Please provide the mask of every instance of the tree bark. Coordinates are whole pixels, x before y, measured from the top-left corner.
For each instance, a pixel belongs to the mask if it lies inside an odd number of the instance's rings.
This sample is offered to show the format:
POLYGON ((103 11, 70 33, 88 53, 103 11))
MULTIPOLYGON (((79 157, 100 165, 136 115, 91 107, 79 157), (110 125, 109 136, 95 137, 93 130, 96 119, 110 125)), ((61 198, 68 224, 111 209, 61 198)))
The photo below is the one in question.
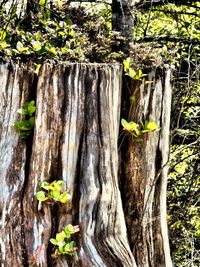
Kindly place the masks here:
POLYGON ((0 186, 0 262, 2 267, 16 266, 23 266, 25 254, 23 223, 23 215, 22 211, 24 190, 26 185, 26 154, 27 150, 25 142, 21 140, 18 134, 14 130, 12 124, 18 119, 18 115, 17 111, 22 104, 29 98, 30 90, 34 76, 21 66, 10 64, 0 64, 0 80, 1 84, 0 89, 0 97, 1 101, 0 110, 0 177, 1 181, 0 186))
POLYGON ((35 116, 36 120, 33 140, 22 141, 12 126, 17 117, 17 111, 25 100, 29 98, 32 82, 31 78, 26 73, 27 77, 18 65, 11 69, 11 64, 1 65, 1 99, 5 99, 1 107, 1 124, 2 128, 0 157, 1 161, 0 169, 1 175, 1 230, 1 261, 2 267, 19 266, 26 266, 39 247, 42 252, 38 260, 37 266, 136 266, 127 239, 126 228, 118 183, 118 151, 117 146, 119 122, 122 68, 118 65, 94 64, 44 64, 39 76, 36 93, 37 97, 36 101, 37 111, 35 116), (79 224, 81 229, 80 234, 77 240, 79 247, 79 254, 71 260, 67 257, 62 257, 55 262, 51 257, 51 246, 49 246, 49 239, 62 229, 67 223, 79 224), (44 180, 51 181, 55 179, 63 179, 72 198, 72 202, 68 205, 50 207, 46 204, 39 204, 35 196, 39 183, 44 180))
POLYGON ((133 41, 133 36, 134 16, 134 10, 135 12, 134 6, 132 2, 127 0, 112 0, 112 28, 113 30, 121 32, 122 35, 127 38, 127 44, 122 47, 121 50, 125 52, 128 52, 129 48, 129 42, 133 41))
POLYGON ((136 101, 131 107, 129 115, 129 121, 137 122, 147 120, 153 120, 161 128, 159 132, 146 133, 143 135, 142 142, 137 142, 133 137, 129 137, 128 151, 127 156, 124 160, 126 164, 125 171, 124 193, 125 195, 124 206, 130 244, 138 267, 148 267, 152 266, 161 267, 171 267, 172 265, 170 254, 168 236, 166 216, 167 214, 166 209, 167 167, 169 152, 169 131, 170 117, 171 97, 170 70, 167 70, 165 75, 158 77, 154 71, 148 75, 149 84, 145 79, 140 85, 137 81, 133 87, 133 91, 136 101))
POLYGON ((166 188, 167 166, 169 151, 169 131, 171 94, 170 79, 170 71, 158 78, 153 71, 147 78, 154 83, 136 83, 133 92, 136 98, 136 103, 131 107, 129 119, 135 121, 152 119, 161 127, 161 131, 145 134, 140 144, 130 137, 127 152, 127 157, 122 159, 126 162, 125 172, 120 182, 118 175, 118 136, 120 115, 122 77, 122 67, 117 64, 61 64, 45 63, 42 67, 37 80, 26 66, 8 63, 0 65, 0 79, 1 83, 0 92, 1 103, 0 110, 0 179, 0 262, 2 267, 27 267, 39 248, 41 252, 35 266, 46 267, 52 266, 63 267, 69 266, 78 267, 102 266, 143 267, 168 267, 172 266, 169 250, 166 217, 166 188), (51 257, 53 247, 48 240, 62 230, 68 223, 80 226, 80 232, 76 238, 79 248, 78 254, 73 257, 61 257, 55 260, 51 257), (52 181, 63 179, 65 186, 71 196, 71 201, 68 205, 58 204, 51 206, 46 203, 40 204, 36 199, 36 193, 40 182, 45 180, 52 181), (17 111, 25 101, 31 100, 36 98, 36 108, 34 134, 25 141, 21 139, 12 125, 19 117, 17 111), (120 193, 119 184, 124 184, 120 193))

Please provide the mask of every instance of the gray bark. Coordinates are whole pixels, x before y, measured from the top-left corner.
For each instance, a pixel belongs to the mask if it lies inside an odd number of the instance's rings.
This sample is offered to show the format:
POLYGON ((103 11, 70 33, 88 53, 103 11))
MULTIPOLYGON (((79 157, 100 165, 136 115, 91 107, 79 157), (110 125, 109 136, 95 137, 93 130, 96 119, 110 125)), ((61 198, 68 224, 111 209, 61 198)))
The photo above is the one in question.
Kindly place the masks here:
POLYGON ((1 91, 1 98, 3 102, 0 110, 2 131, 1 138, 0 163, 1 181, 0 187, 1 193, 1 226, 0 230, 1 242, 1 250, 0 261, 2 266, 25 266, 37 249, 41 248, 42 252, 39 258, 38 266, 93 266, 136 266, 127 239, 126 228, 118 183, 118 151, 117 147, 120 107, 121 81, 122 70, 119 65, 77 64, 65 64, 59 65, 45 64, 40 73, 36 91, 37 102, 36 122, 32 144, 21 140, 12 125, 17 118, 17 111, 25 99, 29 98, 32 81, 30 77, 26 78, 18 65, 11 69, 9 64, 1 65, 0 79, 2 84, 1 91), (67 223, 80 224, 81 231, 77 241, 79 245, 79 253, 73 260, 68 257, 62 257, 55 262, 50 258, 49 240, 52 235, 61 230, 67 223), (72 198, 71 204, 52 208, 46 204, 39 205, 35 195, 41 180, 57 179, 63 179, 72 198))
POLYGON ((26 266, 39 247, 41 251, 37 266, 43 267, 54 266, 60 267, 71 266, 82 267, 99 266, 148 267, 152 266, 168 267, 172 266, 169 250, 166 217, 166 193, 167 163, 169 152, 169 131, 171 94, 170 79, 170 71, 166 72, 164 80, 153 72, 148 77, 153 83, 136 83, 133 92, 136 98, 136 103, 131 107, 129 119, 136 121, 153 119, 162 129, 158 132, 145 134, 140 144, 130 137, 127 152, 125 175, 123 179, 124 188, 119 189, 118 165, 118 136, 120 116, 122 73, 122 67, 117 64, 61 64, 45 63, 40 71, 38 80, 34 80, 33 74, 24 66, 8 63, 0 65, 0 96, 1 102, 0 111, 0 262, 2 267, 19 267, 26 266), (78 254, 74 257, 61 257, 55 261, 51 258, 52 248, 48 240, 69 223, 80 226, 80 232, 76 238, 79 248, 78 254), (52 207, 45 203, 39 204, 35 196, 40 182, 44 180, 52 181, 62 179, 71 196, 71 202, 67 205, 56 205, 52 207), (29 137, 26 141, 22 140, 12 125, 19 117, 17 111, 25 101, 31 100, 36 94, 36 119, 33 138, 29 137))
POLYGON ((167 212, 166 207, 167 173, 167 166, 169 154, 169 128, 170 118, 171 98, 170 69, 165 72, 165 80, 160 77, 156 77, 155 72, 149 74, 148 79, 151 83, 145 83, 145 79, 140 85, 136 84, 133 88, 133 94, 137 100, 131 107, 128 120, 137 122, 147 120, 153 120, 161 129, 157 132, 148 133, 144 134, 142 142, 136 142, 134 138, 130 137, 129 142, 126 163, 125 198, 124 202, 127 226, 129 235, 130 245, 136 260, 137 266, 144 267, 156 266, 161 267, 165 266, 170 267, 172 266, 170 254, 166 216, 167 212))

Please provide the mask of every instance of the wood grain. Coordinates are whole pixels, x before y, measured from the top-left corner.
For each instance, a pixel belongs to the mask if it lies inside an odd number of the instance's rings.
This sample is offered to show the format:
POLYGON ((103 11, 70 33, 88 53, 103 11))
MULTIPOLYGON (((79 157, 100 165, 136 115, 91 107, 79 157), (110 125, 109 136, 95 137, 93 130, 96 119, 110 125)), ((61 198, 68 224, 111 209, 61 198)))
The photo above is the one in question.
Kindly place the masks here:
POLYGON ((167 227, 166 214, 167 165, 169 154, 169 127, 170 119, 171 97, 170 70, 167 70, 165 74, 161 76, 156 75, 153 71, 149 74, 147 80, 152 82, 147 84, 145 78, 142 83, 133 86, 133 94, 137 100, 131 108, 128 119, 137 122, 147 120, 153 120, 161 129, 157 132, 153 132, 144 134, 142 142, 136 142, 131 136, 129 139, 126 167, 126 179, 124 191, 126 195, 125 206, 126 222, 127 222, 130 244, 138 266, 141 267, 156 266, 160 267, 167 266, 171 267, 172 265, 169 248, 169 244, 167 227))
POLYGON ((169 153, 169 124, 171 91, 170 86, 170 72, 165 73, 165 80, 155 77, 154 71, 149 76, 149 80, 153 80, 154 84, 138 84, 133 88, 137 103, 130 112, 130 119, 136 120, 143 119, 154 119, 161 127, 161 131, 145 135, 142 144, 130 139, 126 172, 123 178, 125 186, 120 193, 119 186, 118 168, 119 164, 118 151, 118 137, 120 117, 122 78, 122 67, 118 64, 95 64, 67 63, 58 64, 53 62, 43 64, 38 77, 34 77, 28 66, 6 63, 0 64, 0 97, 1 101, 0 110, 0 227, 0 262, 2 267, 27 267, 39 248, 40 252, 37 262, 37 267, 82 267, 96 266, 101 267, 134 267, 139 266, 143 267, 154 266, 170 267, 171 262, 169 254, 168 238, 166 220, 166 182, 167 170, 165 166, 157 177, 158 172, 166 163, 169 153), (51 257, 53 246, 49 243, 49 239, 55 236, 68 223, 80 226, 80 233, 75 236, 79 249, 78 254, 74 257, 61 257, 56 260, 51 257), (40 182, 45 180, 52 181, 63 179, 66 188, 71 196, 71 201, 66 205, 56 204, 52 207, 46 203, 39 203, 36 199, 36 193, 40 182), (26 141, 22 140, 12 126, 19 117, 17 111, 24 102, 36 99, 36 109, 34 133, 26 141))

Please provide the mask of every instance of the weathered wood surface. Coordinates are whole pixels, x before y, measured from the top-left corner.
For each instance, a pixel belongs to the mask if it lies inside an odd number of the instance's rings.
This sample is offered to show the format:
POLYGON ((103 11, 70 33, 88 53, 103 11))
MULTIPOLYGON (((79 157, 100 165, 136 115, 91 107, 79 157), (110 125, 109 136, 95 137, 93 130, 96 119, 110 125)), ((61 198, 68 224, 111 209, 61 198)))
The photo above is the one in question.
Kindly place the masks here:
POLYGON ((25 100, 31 99, 32 89, 32 75, 24 71, 22 67, 16 66, 12 68, 10 64, 1 64, 0 73, 1 86, 0 91, 1 100, 0 113, 1 130, 0 157, 0 206, 1 210, 0 245, 0 261, 2 267, 17 267, 28 266, 28 262, 39 247, 42 249, 38 266, 126 266, 136 266, 127 239, 126 227, 118 183, 118 150, 117 146, 120 110, 121 80, 122 70, 119 65, 77 64, 62 64, 58 65, 46 64, 42 67, 37 84, 36 95, 36 102, 37 110, 33 141, 30 137, 27 141, 22 141, 11 125, 18 117, 17 111, 25 100), (65 257, 53 262, 50 255, 49 238, 62 229, 68 223, 79 224, 81 229, 80 234, 77 239, 80 250, 75 258, 65 257), (52 208, 45 203, 41 207, 35 197, 38 184, 43 180, 56 179, 63 179, 72 197, 72 203, 66 206, 52 208))
POLYGON ((151 83, 147 83, 145 80, 140 84, 136 83, 133 87, 133 91, 136 101, 131 107, 129 115, 129 121, 133 120, 136 122, 147 120, 153 120, 161 127, 160 131, 144 134, 142 142, 137 142, 130 136, 126 161, 126 175, 124 193, 125 194, 124 207, 130 244, 132 250, 138 267, 148 267, 152 266, 161 267, 171 267, 172 265, 170 254, 167 228, 166 213, 167 167, 169 152, 169 129, 170 119, 171 99, 170 70, 167 70, 165 74, 160 77, 155 75, 155 72, 150 73, 147 79, 151 83))
POLYGON ((129 113, 129 120, 153 120, 161 127, 161 131, 145 134, 140 144, 130 137, 126 157, 122 155, 122 159, 126 165, 125 172, 120 183, 118 175, 118 136, 120 116, 122 74, 121 65, 91 64, 44 64, 37 80, 25 67, 9 63, 0 65, 0 97, 1 101, 0 110, 0 260, 1 267, 18 267, 27 266, 33 254, 40 248, 41 252, 38 262, 38 266, 43 267, 55 266, 59 267, 78 266, 88 267, 93 266, 154 267, 171 267, 166 218, 166 193, 167 163, 169 152, 169 131, 171 94, 170 79, 170 71, 165 72, 165 79, 155 76, 154 72, 150 73, 148 79, 154 83, 136 83, 132 90, 136 100, 129 113), (55 261, 51 257, 51 246, 48 241, 68 223, 80 225, 80 232, 76 240, 79 246, 79 253, 74 257, 62 257, 55 261), (39 205, 35 197, 38 185, 42 180, 63 179, 72 199, 68 205, 56 205, 52 207, 46 204, 39 205), (17 111, 24 102, 36 97, 36 122, 33 136, 24 141, 19 136, 12 126, 15 120, 19 118, 17 111), (118 189, 121 184, 121 193, 118 189))
POLYGON ((23 266, 24 249, 23 222, 23 215, 22 211, 24 190, 26 183, 26 146, 25 142, 21 141, 18 134, 13 129, 12 123, 19 117, 17 111, 19 108, 29 96, 33 75, 30 75, 23 67, 19 68, 19 66, 10 64, 0 64, 0 98, 1 102, 0 107, 0 263, 2 267, 16 266, 23 266))

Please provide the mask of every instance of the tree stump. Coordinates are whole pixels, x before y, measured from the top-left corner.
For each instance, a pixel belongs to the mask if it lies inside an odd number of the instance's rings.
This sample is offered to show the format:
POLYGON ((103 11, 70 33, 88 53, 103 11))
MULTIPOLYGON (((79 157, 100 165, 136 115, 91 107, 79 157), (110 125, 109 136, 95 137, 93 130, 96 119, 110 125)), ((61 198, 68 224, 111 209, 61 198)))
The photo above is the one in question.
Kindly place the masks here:
POLYGON ((170 81, 170 71, 166 72, 164 81, 161 77, 156 77, 153 71, 148 78, 154 83, 136 83, 134 90, 136 102, 130 111, 130 120, 136 121, 153 119, 162 129, 157 132, 145 134, 140 144, 130 137, 127 151, 125 175, 121 184, 118 173, 119 160, 118 155, 118 138, 120 119, 122 76, 122 66, 118 64, 97 64, 63 63, 56 64, 52 62, 43 64, 38 77, 34 76, 27 66, 3 62, 0 66, 0 79, 1 83, 0 92, 1 103, 0 110, 0 216, 0 262, 2 267, 16 267, 29 266, 34 256, 36 256, 36 266, 43 267, 55 266, 60 267, 72 266, 125 267, 146 267, 153 266, 172 267, 169 251, 166 217, 166 191, 167 163, 169 152, 169 129, 171 92, 170 81), (73 257, 67 256, 62 256, 55 260, 51 256, 53 247, 49 241, 69 223, 80 226, 80 232, 75 238, 79 248, 77 255, 73 257), (53 181, 62 179, 71 197, 71 201, 67 204, 56 204, 52 206, 45 203, 41 203, 36 200, 36 192, 41 181, 53 181), (18 110, 25 101, 30 101, 36 99, 35 125, 33 134, 25 140, 21 139, 12 124, 19 118, 18 110), (124 185, 120 189, 119 184, 124 185))

